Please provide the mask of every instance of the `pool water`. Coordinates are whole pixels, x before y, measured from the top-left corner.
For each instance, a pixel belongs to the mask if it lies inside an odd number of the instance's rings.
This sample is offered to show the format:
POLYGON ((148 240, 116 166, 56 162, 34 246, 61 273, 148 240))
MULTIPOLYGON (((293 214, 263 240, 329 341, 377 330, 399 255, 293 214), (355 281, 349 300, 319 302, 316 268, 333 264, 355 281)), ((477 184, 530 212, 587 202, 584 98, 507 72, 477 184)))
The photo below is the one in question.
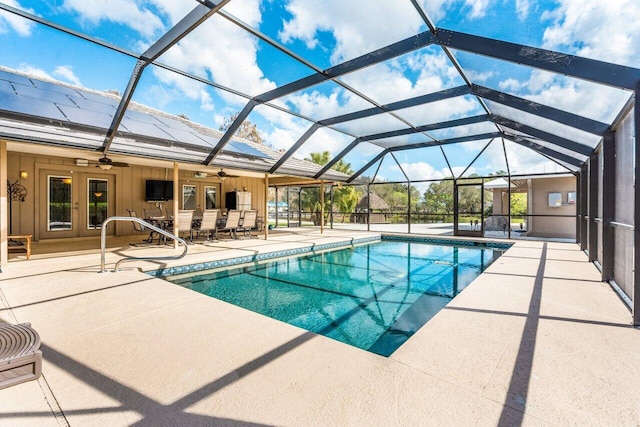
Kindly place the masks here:
POLYGON ((384 241, 313 255, 274 261, 253 266, 190 276, 167 277, 170 281, 193 290, 378 354, 387 356, 391 354, 503 253, 504 249, 481 247, 434 245, 414 242, 384 241))

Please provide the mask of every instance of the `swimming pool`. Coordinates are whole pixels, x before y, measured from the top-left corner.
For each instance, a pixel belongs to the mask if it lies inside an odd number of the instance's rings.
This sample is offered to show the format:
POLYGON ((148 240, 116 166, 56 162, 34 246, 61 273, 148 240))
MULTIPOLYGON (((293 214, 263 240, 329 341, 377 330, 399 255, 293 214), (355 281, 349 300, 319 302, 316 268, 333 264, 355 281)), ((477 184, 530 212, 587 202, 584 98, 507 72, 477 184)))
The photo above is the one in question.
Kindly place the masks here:
POLYGON ((505 244, 495 247, 477 246, 436 245, 413 241, 384 241, 334 251, 280 260, 229 270, 165 278, 172 282, 193 290, 387 357, 450 301, 487 267, 505 251, 505 244))

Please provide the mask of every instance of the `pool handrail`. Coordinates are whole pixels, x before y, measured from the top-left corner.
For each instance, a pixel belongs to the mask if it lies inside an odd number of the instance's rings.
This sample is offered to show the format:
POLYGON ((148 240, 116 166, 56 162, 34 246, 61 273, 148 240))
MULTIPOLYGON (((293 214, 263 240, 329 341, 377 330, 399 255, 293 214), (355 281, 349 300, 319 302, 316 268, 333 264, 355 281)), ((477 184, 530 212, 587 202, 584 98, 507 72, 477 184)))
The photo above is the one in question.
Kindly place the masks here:
POLYGON ((106 272, 105 263, 106 265, 106 231, 108 223, 114 221, 129 221, 136 222, 147 228, 176 241, 184 246, 183 252, 179 255, 156 257, 139 257, 127 256, 117 261, 112 272, 117 272, 119 267, 120 263, 138 260, 175 260, 183 258, 186 254, 188 249, 187 243, 182 239, 169 232, 147 222, 140 218, 127 216, 112 216, 114 217, 109 217, 102 223, 101 230, 101 264, 100 273, 106 272))

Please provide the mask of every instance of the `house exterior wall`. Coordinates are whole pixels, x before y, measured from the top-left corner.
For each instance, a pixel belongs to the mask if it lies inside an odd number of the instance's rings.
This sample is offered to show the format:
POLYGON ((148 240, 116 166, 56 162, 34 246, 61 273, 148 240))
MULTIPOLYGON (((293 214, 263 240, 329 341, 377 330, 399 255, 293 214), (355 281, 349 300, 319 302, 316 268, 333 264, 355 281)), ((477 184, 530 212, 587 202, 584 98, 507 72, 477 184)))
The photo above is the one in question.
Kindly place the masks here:
POLYGON ((542 237, 570 238, 575 238, 575 226, 576 204, 567 204, 567 196, 568 192, 576 191, 576 181, 574 177, 557 177, 553 178, 541 178, 531 179, 531 190, 528 200, 532 215, 569 215, 572 217, 534 217, 529 226, 529 236, 542 237), (549 193, 554 193, 557 192, 562 194, 562 206, 558 207, 553 207, 549 206, 549 193))
POLYGON ((495 215, 502 215, 507 213, 506 205, 503 202, 503 197, 504 191, 501 189, 493 189, 492 194, 493 192, 493 209, 492 213, 495 215))
MULTIPOLYGON (((115 207, 109 215, 129 216, 127 209, 135 210, 138 216, 143 216, 144 209, 156 208, 156 203, 144 201, 146 179, 173 180, 173 169, 132 165, 128 167, 114 167, 108 171, 95 167, 95 163, 85 167, 76 166, 75 159, 16 152, 8 152, 7 179, 12 183, 17 181, 26 188, 28 193, 24 202, 18 201, 12 202, 12 234, 32 234, 35 240, 41 239, 41 216, 47 216, 47 210, 42 201, 47 189, 42 187, 40 176, 50 171, 62 174, 90 174, 97 177, 109 175, 115 177, 115 186, 113 190, 115 195, 115 207), (20 171, 26 171, 29 176, 25 179, 20 178, 20 171)), ((204 185, 218 186, 217 206, 224 209, 224 193, 236 189, 252 192, 252 209, 258 209, 258 215, 264 215, 265 197, 265 186, 264 179, 248 177, 230 178, 222 181, 216 176, 217 169, 210 171, 208 178, 194 178, 194 171, 180 170, 179 175, 180 189, 183 183, 196 184, 199 205, 204 202, 204 185)), ((133 234, 131 223, 117 222, 112 234, 121 235, 133 234)), ((163 209, 167 208, 172 213, 174 201, 170 201, 162 205, 163 209)), ((174 200, 178 202, 180 208, 181 194, 174 194, 174 200)), ((76 156, 82 159, 82 152, 76 156)))

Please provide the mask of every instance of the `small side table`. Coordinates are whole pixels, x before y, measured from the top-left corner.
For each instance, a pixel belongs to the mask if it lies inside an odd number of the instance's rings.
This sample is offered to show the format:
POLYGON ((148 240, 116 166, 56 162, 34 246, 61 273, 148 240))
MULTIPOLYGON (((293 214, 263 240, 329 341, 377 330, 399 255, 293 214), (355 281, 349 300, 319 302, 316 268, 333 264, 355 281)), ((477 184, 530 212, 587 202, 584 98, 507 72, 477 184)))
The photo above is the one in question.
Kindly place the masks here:
MULTIPOLYGON (((33 235, 29 234, 27 235, 9 235, 8 237, 10 243, 12 239, 13 240, 21 239, 26 241, 26 256, 27 260, 29 260, 31 255, 31 246, 32 236, 33 235)), ((11 245, 9 242, 8 248, 9 250, 16 249, 23 249, 23 245, 11 245)))

